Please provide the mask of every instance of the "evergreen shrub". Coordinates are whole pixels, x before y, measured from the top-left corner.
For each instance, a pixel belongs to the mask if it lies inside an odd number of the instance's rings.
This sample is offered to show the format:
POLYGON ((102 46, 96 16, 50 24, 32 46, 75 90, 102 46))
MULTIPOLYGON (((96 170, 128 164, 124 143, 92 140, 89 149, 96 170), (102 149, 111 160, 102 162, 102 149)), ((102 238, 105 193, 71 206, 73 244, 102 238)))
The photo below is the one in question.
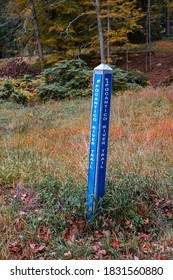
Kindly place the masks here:
POLYGON ((139 71, 130 71, 128 72, 122 69, 111 66, 113 69, 113 92, 128 90, 140 90, 140 89, 148 84, 147 78, 145 74, 139 71))
POLYGON ((91 95, 91 79, 92 73, 89 69, 84 61, 80 59, 72 60, 64 60, 59 63, 52 68, 46 69, 43 73, 45 80, 37 89, 38 94, 40 98, 44 101, 48 101, 49 99, 58 100, 66 98, 82 97, 91 95))
MULTIPOLYGON (((66 98, 83 97, 90 96, 92 92, 92 75, 93 71, 88 68, 86 63, 81 59, 72 60, 64 60, 59 63, 55 66, 51 68, 46 69, 43 73, 45 81, 37 88, 38 94, 42 101, 47 101, 51 99, 58 100, 66 98)), ((137 71, 128 72, 114 66, 113 67, 113 93, 116 93, 118 91, 133 90, 140 90, 142 87, 147 85, 147 80, 146 75, 141 72, 137 71)))

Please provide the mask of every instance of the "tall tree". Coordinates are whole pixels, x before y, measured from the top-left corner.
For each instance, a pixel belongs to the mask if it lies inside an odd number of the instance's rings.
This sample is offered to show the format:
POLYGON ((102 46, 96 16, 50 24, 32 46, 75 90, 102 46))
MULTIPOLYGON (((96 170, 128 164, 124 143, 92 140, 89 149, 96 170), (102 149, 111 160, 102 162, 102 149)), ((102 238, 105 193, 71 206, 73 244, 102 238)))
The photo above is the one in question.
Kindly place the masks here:
POLYGON ((130 1, 130 0, 109 0, 105 1, 102 1, 101 8, 102 6, 102 11, 101 16, 102 18, 107 20, 107 25, 105 24, 103 29, 105 33, 105 37, 107 41, 107 52, 109 59, 107 60, 110 60, 111 52, 111 46, 122 46, 120 47, 127 45, 129 42, 129 34, 134 32, 134 30, 138 29, 141 27, 138 23, 139 19, 144 15, 142 14, 141 14, 140 10, 137 6, 137 1, 135 0, 130 1))
POLYGON ((37 17, 35 5, 34 0, 29 0, 29 5, 31 9, 32 15, 33 20, 34 24, 35 33, 37 42, 38 52, 39 57, 42 70, 43 68, 44 70, 44 57, 42 45, 40 35, 40 31, 37 17))
POLYGON ((147 0, 147 8, 146 25, 146 72, 148 72, 148 63, 149 65, 149 70, 151 70, 151 0, 147 0))
POLYGON ((100 48, 101 62, 104 63, 105 63, 105 53, 104 38, 102 24, 101 16, 100 7, 100 2, 99 0, 95 0, 96 10, 97 17, 98 31, 99 34, 100 48))
POLYGON ((8 6, 8 13, 15 18, 16 16, 20 18, 22 20, 24 29, 26 31, 28 23, 31 22, 32 22, 33 27, 36 40, 37 44, 38 53, 42 70, 44 66, 44 61, 43 50, 40 35, 39 23, 37 17, 37 13, 36 8, 37 10, 36 4, 39 5, 41 1, 37 0, 16 0, 12 1, 10 0, 8 6))
POLYGON ((15 31, 16 31, 19 26, 20 28, 22 24, 19 17, 11 17, 7 15, 6 10, 7 5, 9 1, 7 0, 3 0, 5 1, 0 1, 0 57, 4 57, 11 54, 10 53, 9 51, 12 51, 12 48, 14 48, 15 31))
POLYGON ((110 47, 111 49, 110 40, 110 0, 107 0, 107 61, 110 62, 111 58, 111 51, 110 47))
POLYGON ((169 0, 165 0, 166 17, 166 36, 169 37, 170 37, 171 33, 171 18, 173 11, 173 2, 169 0))

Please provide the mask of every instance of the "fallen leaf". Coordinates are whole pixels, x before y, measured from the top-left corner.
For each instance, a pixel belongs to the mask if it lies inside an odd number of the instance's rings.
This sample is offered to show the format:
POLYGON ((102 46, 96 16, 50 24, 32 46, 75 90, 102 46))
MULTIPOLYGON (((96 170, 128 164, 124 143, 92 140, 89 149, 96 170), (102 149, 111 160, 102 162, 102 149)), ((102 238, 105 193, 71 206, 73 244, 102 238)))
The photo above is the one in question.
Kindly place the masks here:
POLYGON ((107 254, 106 250, 102 249, 104 250, 98 250, 100 251, 96 252, 96 256, 99 258, 101 258, 107 254))
POLYGON ((40 246, 36 248, 36 252, 40 252, 41 251, 45 248, 45 244, 44 244, 40 245, 40 246))
POLYGON ((95 231, 95 237, 98 238, 102 237, 104 235, 98 232, 100 231, 95 231))
POLYGON ((131 223, 130 220, 126 220, 125 223, 127 225, 129 225, 131 223))
POLYGON ((168 210, 165 215, 167 217, 172 217, 172 215, 168 210))
POLYGON ((29 244, 31 249, 34 250, 36 246, 36 244, 32 243, 29 244))
POLYGON ((20 252, 23 248, 20 243, 14 242, 15 243, 10 243, 7 245, 9 249, 12 253, 16 252, 20 252))
POLYGON ((122 242, 115 240, 117 239, 112 239, 112 242, 111 240, 110 244, 115 250, 118 246, 119 248, 124 246, 122 242))
POLYGON ((48 241, 51 235, 51 233, 50 228, 49 228, 45 226, 41 226, 40 230, 39 228, 39 233, 37 237, 40 239, 43 239, 44 241, 48 241))
POLYGON ((71 229, 66 232, 65 236, 68 241, 70 241, 74 239, 76 234, 78 233, 78 228, 76 227, 72 227, 71 229))
POLYGON ((72 257, 72 255, 70 251, 66 252, 68 253, 64 253, 64 256, 69 259, 73 258, 72 257))
POLYGON ((152 237, 152 236, 151 232, 150 234, 140 233, 139 234, 137 238, 138 240, 143 239, 146 241, 152 237))
POLYGON ((19 211, 19 215, 22 216, 26 214, 27 213, 23 211, 19 211))
POLYGON ((25 199, 29 196, 25 193, 21 195, 21 199, 22 201, 27 200, 25 199))
POLYGON ((102 243, 100 242, 95 242, 93 246, 90 247, 93 249, 94 253, 95 252, 99 250, 100 250, 101 246, 102 248, 102 243))
POLYGON ((149 224, 149 219, 147 217, 145 220, 144 218, 144 223, 145 225, 149 224))
POLYGON ((110 231, 108 230, 104 230, 103 233, 103 235, 107 237, 110 236, 110 231))

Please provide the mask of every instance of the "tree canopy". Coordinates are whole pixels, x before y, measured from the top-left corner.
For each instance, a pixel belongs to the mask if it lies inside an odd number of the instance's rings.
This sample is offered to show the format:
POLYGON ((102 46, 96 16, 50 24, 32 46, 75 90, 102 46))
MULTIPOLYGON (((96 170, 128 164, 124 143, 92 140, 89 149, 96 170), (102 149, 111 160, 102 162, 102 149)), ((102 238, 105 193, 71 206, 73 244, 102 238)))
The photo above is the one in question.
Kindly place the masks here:
MULTIPOLYGON (((146 42, 146 24, 148 1, 136 0, 102 0, 98 1, 88 0, 47 0, 5 0, 0 3, 1 16, 0 17, 0 57, 4 57, 18 53, 31 54, 38 53, 40 57, 45 53, 61 53, 63 57, 74 53, 79 56, 83 49, 92 50, 99 48, 99 35, 97 21, 96 2, 99 2, 100 8, 100 19, 101 19, 105 45, 108 49, 108 57, 110 54, 110 46, 124 46, 131 44, 146 42)), ((159 39, 164 35, 169 37, 172 33, 173 5, 172 0, 150 0, 151 30, 151 35, 152 39, 159 39)))

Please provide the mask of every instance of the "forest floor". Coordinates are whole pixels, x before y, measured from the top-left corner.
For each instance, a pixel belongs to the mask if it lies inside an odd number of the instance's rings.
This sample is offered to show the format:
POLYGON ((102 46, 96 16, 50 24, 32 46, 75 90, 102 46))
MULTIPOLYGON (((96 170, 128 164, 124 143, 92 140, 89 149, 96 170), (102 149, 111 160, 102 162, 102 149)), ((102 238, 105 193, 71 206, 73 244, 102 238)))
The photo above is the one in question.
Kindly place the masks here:
MULTIPOLYGON (((173 78, 173 40, 161 40, 152 43, 151 62, 151 69, 149 69, 149 64, 147 73, 146 72, 146 55, 144 52, 144 46, 135 53, 135 50, 133 54, 129 54, 128 63, 128 69, 131 70, 138 70, 142 72, 146 73, 149 81, 150 81, 151 85, 155 87, 159 86, 164 85, 165 81, 170 78, 173 78)), ((126 59, 125 55, 121 57, 119 58, 121 59, 117 59, 115 63, 118 67, 125 69, 126 69, 127 65, 126 64, 126 59)))
MULTIPOLYGON (((173 77, 173 40, 163 40, 157 41, 152 43, 151 66, 150 70, 148 65, 148 71, 146 72, 146 55, 144 52, 145 46, 141 46, 139 50, 133 53, 129 53, 128 62, 128 70, 138 70, 146 74, 150 83, 153 87, 161 86, 165 84, 166 80, 173 77)), ((120 49, 120 53, 116 56, 116 50, 112 50, 116 57, 112 59, 112 63, 118 67, 126 70, 127 66, 126 59, 126 53, 122 54, 120 49)), ((99 60, 91 57, 89 61, 89 66, 92 68, 99 64, 99 60)), ((12 59, 11 58, 7 59, 0 59, 0 78, 1 76, 1 71, 2 67, 8 63, 12 59)), ((35 64, 37 60, 37 57, 33 57, 31 58, 24 58, 24 61, 31 65, 35 64)))
MULTIPOLYGON (((166 80, 167 79, 171 77, 172 79, 173 77, 173 51, 171 52, 152 52, 151 59, 151 70, 148 69, 147 77, 150 82, 154 87, 163 85, 166 80)), ((129 70, 138 70, 145 73, 146 71, 145 67, 145 63, 146 55, 144 54, 130 54, 129 57, 129 64, 128 66, 129 70)), ((121 68, 126 69, 125 57, 122 61, 122 59, 118 59, 116 63, 117 66, 121 68)))

